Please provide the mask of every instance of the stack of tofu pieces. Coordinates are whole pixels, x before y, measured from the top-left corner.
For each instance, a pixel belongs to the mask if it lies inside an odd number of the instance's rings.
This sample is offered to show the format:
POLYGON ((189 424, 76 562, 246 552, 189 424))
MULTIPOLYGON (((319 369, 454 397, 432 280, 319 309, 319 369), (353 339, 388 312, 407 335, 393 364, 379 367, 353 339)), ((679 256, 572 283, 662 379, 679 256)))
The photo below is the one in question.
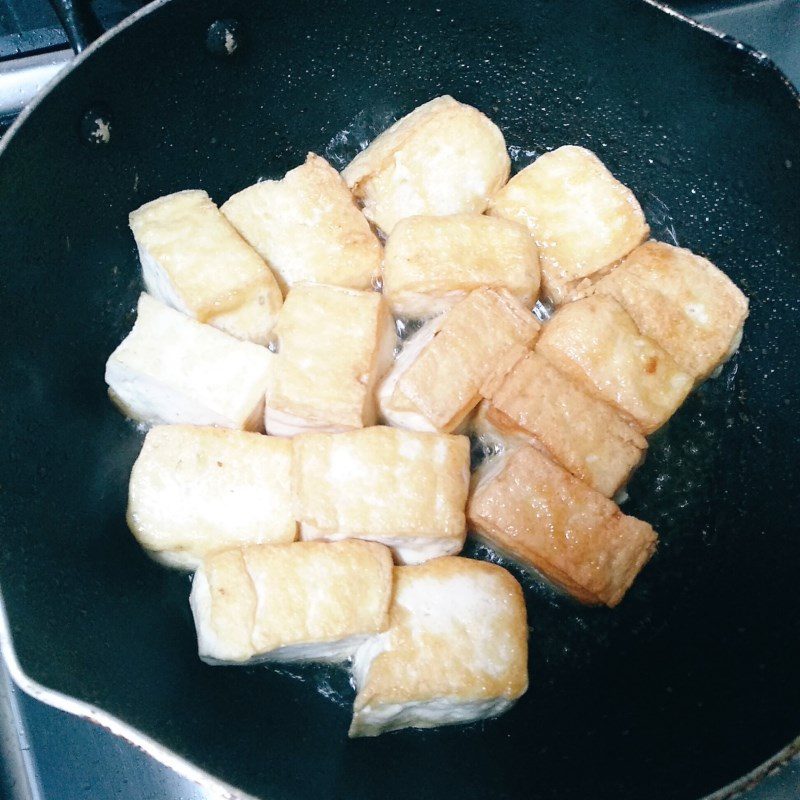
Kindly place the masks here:
POLYGON ((350 735, 475 720, 507 710, 527 689, 527 622, 522 590, 511 574, 497 565, 458 556, 468 531, 585 604, 617 605, 655 548, 656 535, 648 523, 623 514, 613 499, 645 456, 648 436, 666 422, 691 390, 736 351, 747 312, 747 300, 717 267, 686 250, 652 240, 639 203, 590 151, 569 145, 545 154, 513 177, 502 131, 480 112, 447 96, 431 100, 394 124, 339 173, 315 154, 279 181, 259 181, 217 207, 204 191, 184 191, 154 200, 130 214, 145 281, 133 330, 108 359, 106 377, 111 397, 127 415, 151 426, 131 476, 127 522, 144 549, 169 566, 195 571, 190 595, 201 658, 211 663, 350 659, 357 692, 350 735), (491 454, 471 477, 469 434, 492 443, 491 454), (552 314, 531 313, 540 296, 552 314), (396 330, 416 329, 401 341, 396 330))

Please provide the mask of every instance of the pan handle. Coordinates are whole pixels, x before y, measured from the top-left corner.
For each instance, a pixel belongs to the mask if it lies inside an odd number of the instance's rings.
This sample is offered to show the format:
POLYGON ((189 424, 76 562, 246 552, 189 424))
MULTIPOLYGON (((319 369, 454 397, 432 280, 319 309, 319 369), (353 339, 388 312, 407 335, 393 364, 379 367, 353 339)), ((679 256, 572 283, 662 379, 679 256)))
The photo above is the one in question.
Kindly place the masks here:
POLYGON ((89 0, 48 0, 58 17, 73 51, 77 54, 83 50, 95 39, 102 34, 103 29, 91 9, 89 0))

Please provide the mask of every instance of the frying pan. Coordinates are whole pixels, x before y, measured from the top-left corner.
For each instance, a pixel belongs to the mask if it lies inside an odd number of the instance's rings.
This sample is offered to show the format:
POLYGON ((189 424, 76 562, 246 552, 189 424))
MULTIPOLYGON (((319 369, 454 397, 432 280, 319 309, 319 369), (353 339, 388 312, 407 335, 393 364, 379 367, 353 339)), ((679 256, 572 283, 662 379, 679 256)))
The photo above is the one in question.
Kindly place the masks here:
POLYGON ((267 798, 694 798, 724 787, 764 763, 788 759, 800 727, 797 566, 800 555, 800 376, 796 362, 800 347, 800 106, 793 88, 763 56, 644 2, 633 1, 359 0, 249 3, 239 0, 158 1, 90 47, 21 118, 0 147, 0 247, 3 445, 0 449, 2 646, 15 680, 34 695, 105 725, 197 780, 267 798), (662 536, 659 550, 619 609, 581 608, 524 578, 531 630, 530 690, 507 715, 481 724, 347 741, 351 692, 345 672, 331 667, 219 668, 198 661, 187 597, 190 579, 148 561, 125 528, 126 482, 143 435, 107 401, 103 379, 104 360, 130 328, 141 279, 126 214, 145 201, 179 189, 205 187, 218 202, 261 177, 278 177, 314 150, 340 165, 392 118, 443 92, 481 108, 503 129, 518 167, 533 155, 567 142, 588 146, 641 198, 656 236, 691 247, 719 264, 750 296, 752 311, 739 355, 694 394, 652 442, 648 460, 630 484, 625 511, 650 521, 662 536), (219 46, 219 28, 235 30, 233 54, 219 46))

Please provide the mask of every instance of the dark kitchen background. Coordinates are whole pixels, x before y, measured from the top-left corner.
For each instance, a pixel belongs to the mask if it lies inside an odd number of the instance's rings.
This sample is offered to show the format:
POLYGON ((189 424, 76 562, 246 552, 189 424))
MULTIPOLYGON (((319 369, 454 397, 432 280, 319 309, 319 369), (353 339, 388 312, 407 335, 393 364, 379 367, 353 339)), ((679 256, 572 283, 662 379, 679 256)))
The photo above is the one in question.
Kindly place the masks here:
MULTIPOLYGON (((38 702, 14 687, 4 666, 0 664, 0 799, 5 800, 198 800, 212 796, 103 729, 38 702)), ((56 17, 45 0, 0 0, 0 135, 5 131, 30 97, 71 60, 72 55, 56 17)), ((695 2, 671 2, 673 7, 768 54, 796 85, 800 86, 800 0, 761 0, 757 2, 695 2)), ((796 758, 785 767, 740 796, 745 800, 797 800, 800 796, 800 758, 796 758)), ((109 28, 145 4, 134 0, 97 0, 92 6, 103 28, 109 28)))

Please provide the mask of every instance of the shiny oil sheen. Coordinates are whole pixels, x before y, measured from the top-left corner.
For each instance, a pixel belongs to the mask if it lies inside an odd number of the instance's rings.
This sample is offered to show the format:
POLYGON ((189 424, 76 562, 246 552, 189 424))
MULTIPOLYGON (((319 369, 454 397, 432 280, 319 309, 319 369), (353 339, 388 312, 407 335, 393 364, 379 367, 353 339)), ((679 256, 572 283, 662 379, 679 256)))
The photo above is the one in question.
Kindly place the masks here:
POLYGON ((27 118, 0 157, 0 346, 3 352, 0 409, 4 438, 0 454, 0 583, 20 663, 30 678, 110 712, 214 775, 264 798, 512 798, 677 800, 698 797, 739 777, 787 744, 800 730, 797 590, 800 428, 799 327, 800 297, 800 112, 797 98, 767 62, 636 0, 398 3, 372 0, 280 4, 175 0, 114 37, 61 82, 27 118), (205 188, 218 203, 261 176, 275 178, 302 162, 308 150, 346 159, 334 136, 359 124, 369 132, 442 92, 479 107, 502 128, 518 164, 565 142, 589 147, 640 197, 656 235, 702 253, 723 268, 751 298, 751 313, 740 354, 694 395, 652 440, 647 462, 631 482, 623 509, 652 523, 661 535, 660 549, 616 610, 580 608, 525 579, 531 634, 530 691, 502 718, 476 725, 348 741, 351 692, 345 673, 328 667, 214 668, 199 662, 188 604, 189 579, 147 560, 124 525, 127 478, 143 437, 107 402, 103 362, 131 326, 141 277, 126 214, 149 199, 178 189, 205 188), (208 24, 217 18, 237 19, 240 45, 229 58, 212 54, 204 46, 208 24), (114 125, 107 145, 89 148, 79 136, 82 114, 92 107, 107 108, 114 125))

